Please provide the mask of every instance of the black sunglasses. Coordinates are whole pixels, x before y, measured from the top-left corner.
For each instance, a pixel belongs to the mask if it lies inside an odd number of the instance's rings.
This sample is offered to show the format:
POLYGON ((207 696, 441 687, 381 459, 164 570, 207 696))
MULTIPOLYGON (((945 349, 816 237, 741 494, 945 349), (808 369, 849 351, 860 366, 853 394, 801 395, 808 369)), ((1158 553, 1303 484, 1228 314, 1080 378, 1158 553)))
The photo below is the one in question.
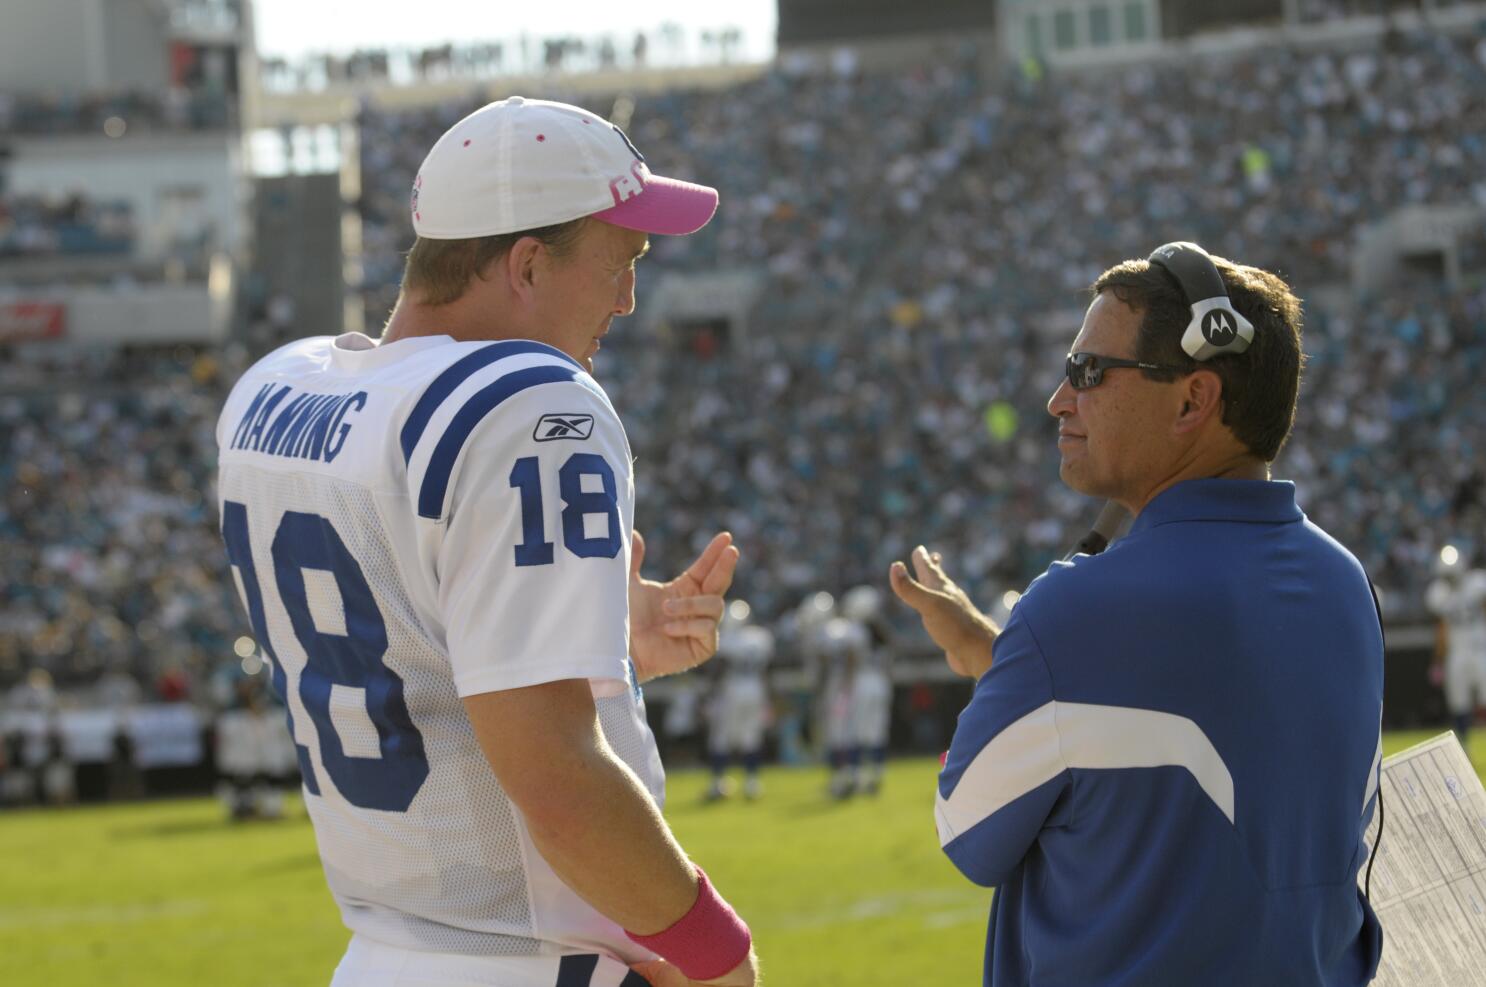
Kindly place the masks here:
POLYGON ((1180 367, 1105 356, 1086 352, 1075 352, 1067 355, 1065 362, 1065 374, 1072 388, 1076 390, 1085 390, 1098 386, 1102 381, 1104 372, 1109 369, 1128 368, 1137 368, 1153 371, 1180 372, 1185 369, 1180 367))

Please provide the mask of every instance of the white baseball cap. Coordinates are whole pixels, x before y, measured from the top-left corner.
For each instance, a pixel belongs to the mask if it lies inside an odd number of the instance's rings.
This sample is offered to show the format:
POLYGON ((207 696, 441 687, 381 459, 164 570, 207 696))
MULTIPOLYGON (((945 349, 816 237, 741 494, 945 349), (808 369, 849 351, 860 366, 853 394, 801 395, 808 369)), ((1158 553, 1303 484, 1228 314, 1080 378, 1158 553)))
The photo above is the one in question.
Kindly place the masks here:
POLYGON ((431 239, 465 239, 530 230, 592 216, 618 226, 654 234, 683 235, 702 229, 715 213, 719 194, 713 188, 651 174, 643 157, 620 128, 589 111, 567 104, 513 96, 484 106, 453 125, 430 150, 415 179, 411 204, 413 227, 419 237, 431 239))

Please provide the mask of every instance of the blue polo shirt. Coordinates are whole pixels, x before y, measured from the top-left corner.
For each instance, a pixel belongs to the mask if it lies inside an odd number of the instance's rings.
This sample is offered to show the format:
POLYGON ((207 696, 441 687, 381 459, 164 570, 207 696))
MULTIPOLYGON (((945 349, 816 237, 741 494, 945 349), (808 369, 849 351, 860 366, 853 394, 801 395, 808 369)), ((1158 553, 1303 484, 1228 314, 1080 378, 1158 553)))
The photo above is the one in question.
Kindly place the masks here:
POLYGON ((958 868, 977 884, 994 887, 984 984, 1007 987, 1352 987, 1371 980, 1381 951, 1381 928, 1355 883, 1368 851, 1362 835, 1374 809, 1381 748, 1383 644, 1367 580, 1357 560, 1298 510, 1291 483, 1209 479, 1181 483, 1158 495, 1107 553, 1056 563, 1026 590, 994 646, 994 660, 960 718, 939 786, 936 815, 942 847, 958 868))

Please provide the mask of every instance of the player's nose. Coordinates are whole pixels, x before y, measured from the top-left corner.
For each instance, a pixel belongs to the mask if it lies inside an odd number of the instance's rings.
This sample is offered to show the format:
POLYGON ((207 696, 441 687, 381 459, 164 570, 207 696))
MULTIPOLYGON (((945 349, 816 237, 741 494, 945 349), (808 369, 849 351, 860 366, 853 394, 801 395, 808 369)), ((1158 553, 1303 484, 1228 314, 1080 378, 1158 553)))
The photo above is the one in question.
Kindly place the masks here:
POLYGON ((621 278, 619 291, 614 312, 616 316, 627 316, 635 310, 635 294, 636 276, 634 271, 630 270, 621 278))

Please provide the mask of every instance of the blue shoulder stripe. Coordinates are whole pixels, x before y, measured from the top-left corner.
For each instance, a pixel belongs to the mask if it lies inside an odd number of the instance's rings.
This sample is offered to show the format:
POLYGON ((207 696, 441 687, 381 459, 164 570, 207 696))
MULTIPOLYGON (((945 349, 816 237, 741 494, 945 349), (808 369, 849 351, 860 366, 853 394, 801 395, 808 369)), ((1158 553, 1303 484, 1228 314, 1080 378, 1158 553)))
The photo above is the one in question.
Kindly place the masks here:
POLYGON ((590 987, 593 974, 597 967, 600 957, 596 954, 570 954, 562 957, 559 962, 558 975, 555 987, 590 987))
POLYGON ((431 418, 441 404, 461 384, 479 370, 503 358, 528 353, 543 353, 561 358, 581 370, 581 365, 560 350, 542 343, 526 340, 498 341, 481 348, 450 365, 432 382, 416 404, 402 429, 400 437, 405 463, 409 461, 431 418))
POLYGON ((574 380, 581 372, 573 367, 548 365, 528 368, 505 375, 473 395, 452 419, 448 427, 435 446, 420 488, 418 503, 418 516, 435 520, 440 517, 454 465, 467 439, 483 418, 505 400, 525 389, 542 384, 574 380))

